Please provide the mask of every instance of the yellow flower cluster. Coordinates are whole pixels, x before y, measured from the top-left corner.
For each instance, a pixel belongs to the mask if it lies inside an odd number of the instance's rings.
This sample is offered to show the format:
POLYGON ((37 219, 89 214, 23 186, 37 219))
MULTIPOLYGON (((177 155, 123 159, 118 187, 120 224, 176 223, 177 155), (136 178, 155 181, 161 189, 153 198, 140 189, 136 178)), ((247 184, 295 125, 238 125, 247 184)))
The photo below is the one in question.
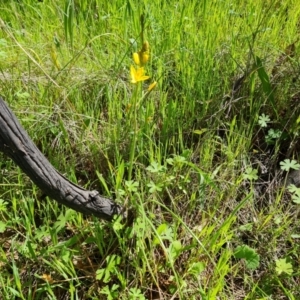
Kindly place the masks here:
POLYGON ((133 59, 135 63, 137 66, 137 68, 131 65, 130 69, 131 81, 134 84, 141 81, 144 81, 150 78, 149 76, 145 75, 145 71, 144 66, 148 61, 150 56, 149 52, 149 44, 146 40, 143 44, 142 48, 140 51, 133 53, 133 59))
MULTIPOLYGON (((148 61, 150 57, 150 50, 148 41, 144 41, 142 48, 140 51, 133 53, 133 59, 136 65, 137 65, 137 69, 132 65, 131 64, 130 71, 131 79, 131 83, 135 84, 139 82, 144 81, 150 78, 149 76, 145 75, 145 71, 144 67, 148 61)), ((154 81, 148 88, 148 92, 149 92, 154 89, 158 82, 154 81)))

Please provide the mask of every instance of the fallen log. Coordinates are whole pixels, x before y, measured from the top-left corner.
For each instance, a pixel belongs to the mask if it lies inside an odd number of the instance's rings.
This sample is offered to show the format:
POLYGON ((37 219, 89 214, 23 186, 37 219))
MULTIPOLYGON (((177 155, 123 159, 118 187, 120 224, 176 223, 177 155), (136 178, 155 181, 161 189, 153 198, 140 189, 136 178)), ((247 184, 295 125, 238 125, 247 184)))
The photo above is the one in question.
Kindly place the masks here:
POLYGON ((101 196, 94 190, 90 191, 84 189, 70 181, 56 170, 41 152, 33 142, 14 114, 0 96, 0 150, 14 161, 29 177, 46 195, 60 203, 69 207, 77 211, 88 215, 92 215, 108 221, 112 220, 114 216, 122 213, 122 207, 110 200, 101 196))

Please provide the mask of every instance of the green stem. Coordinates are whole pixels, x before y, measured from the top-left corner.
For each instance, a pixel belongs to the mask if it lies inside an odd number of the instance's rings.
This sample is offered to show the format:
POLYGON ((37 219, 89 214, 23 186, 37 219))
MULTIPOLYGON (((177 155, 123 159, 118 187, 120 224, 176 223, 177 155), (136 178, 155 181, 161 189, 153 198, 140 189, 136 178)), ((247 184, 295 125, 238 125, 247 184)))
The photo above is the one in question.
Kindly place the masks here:
MULTIPOLYGON (((132 122, 133 126, 133 131, 130 148, 129 166, 128 173, 128 180, 131 180, 132 176, 132 172, 134 161, 136 145, 137 133, 137 104, 138 92, 140 88, 140 83, 138 83, 135 88, 133 96, 133 118, 132 122)), ((132 118, 132 114, 130 118, 131 120, 132 118)))

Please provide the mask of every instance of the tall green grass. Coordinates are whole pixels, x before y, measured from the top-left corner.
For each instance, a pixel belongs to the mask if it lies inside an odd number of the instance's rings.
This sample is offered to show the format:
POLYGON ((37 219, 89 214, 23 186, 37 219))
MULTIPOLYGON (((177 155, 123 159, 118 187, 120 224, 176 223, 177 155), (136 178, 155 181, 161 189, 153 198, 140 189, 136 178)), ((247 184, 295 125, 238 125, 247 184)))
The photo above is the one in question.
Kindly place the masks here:
POLYGON ((10 1, 0 4, 0 91, 34 141, 55 167, 71 180, 87 188, 94 188, 136 212, 133 223, 125 225, 117 221, 110 225, 91 217, 85 217, 48 199, 40 200, 41 194, 7 157, 0 155, 0 299, 298 299, 300 294, 297 282, 299 275, 298 243, 299 233, 298 206, 292 202, 276 176, 279 160, 298 157, 298 151, 287 151, 291 145, 298 145, 299 54, 298 45, 300 5, 295 0, 277 1, 123 1, 51 0, 37 1, 10 1), (141 84, 140 95, 145 94, 150 83, 155 80, 159 83, 132 113, 135 86, 130 83, 129 68, 133 64, 132 53, 140 49, 143 38, 149 41, 151 56, 145 70, 152 79, 141 84), (265 143, 269 128, 280 130, 282 135, 276 138, 273 145, 265 143), (277 265, 281 258, 292 265, 292 272, 278 272, 277 265), (271 118, 267 129, 259 127, 259 117, 264 113, 271 118), (236 253, 239 245, 253 249, 241 260, 236 253), (250 253, 254 261, 259 256, 259 264, 252 268, 247 265, 250 253), (262 172, 261 165, 267 165, 268 175, 262 172), (142 14, 145 21, 144 28, 141 23, 142 14))

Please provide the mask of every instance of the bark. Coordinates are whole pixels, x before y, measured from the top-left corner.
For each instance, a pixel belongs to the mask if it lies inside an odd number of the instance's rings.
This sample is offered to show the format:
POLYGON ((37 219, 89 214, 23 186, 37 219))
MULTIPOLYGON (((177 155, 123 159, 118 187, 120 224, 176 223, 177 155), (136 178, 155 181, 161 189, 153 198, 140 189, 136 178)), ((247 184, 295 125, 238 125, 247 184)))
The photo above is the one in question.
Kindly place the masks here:
POLYGON ((4 153, 12 159, 30 178, 47 196, 79 212, 90 215, 94 215, 105 220, 111 221, 114 215, 122 213, 122 208, 111 200, 100 196, 98 192, 94 190, 90 191, 86 190, 71 182, 56 170, 36 146, 30 138, 27 133, 21 125, 16 117, 0 96, 0 151, 4 153))

